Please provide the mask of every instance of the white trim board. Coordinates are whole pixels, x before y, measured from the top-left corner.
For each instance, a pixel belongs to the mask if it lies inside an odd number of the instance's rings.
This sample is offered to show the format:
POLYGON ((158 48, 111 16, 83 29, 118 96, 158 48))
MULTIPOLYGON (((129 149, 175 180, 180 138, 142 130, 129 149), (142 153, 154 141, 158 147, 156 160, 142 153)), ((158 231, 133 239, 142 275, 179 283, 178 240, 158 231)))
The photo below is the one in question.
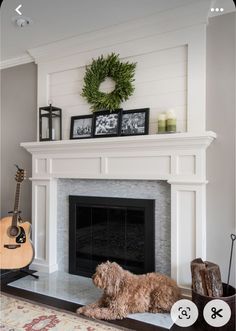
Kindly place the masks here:
POLYGON ((21 55, 21 56, 10 59, 5 60, 0 62, 0 70, 1 70, 13 67, 20 65, 26 64, 29 63, 34 62, 34 60, 30 55, 24 54, 26 55, 21 55))

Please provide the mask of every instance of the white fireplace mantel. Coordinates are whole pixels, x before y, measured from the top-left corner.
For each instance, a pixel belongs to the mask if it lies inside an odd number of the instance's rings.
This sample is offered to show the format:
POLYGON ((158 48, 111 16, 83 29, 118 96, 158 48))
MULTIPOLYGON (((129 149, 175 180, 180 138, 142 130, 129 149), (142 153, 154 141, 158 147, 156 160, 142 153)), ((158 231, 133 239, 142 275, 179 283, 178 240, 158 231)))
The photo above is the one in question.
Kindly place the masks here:
POLYGON ((33 198, 32 224, 35 253, 33 268, 43 271, 50 272, 57 270, 57 189, 57 178, 63 178, 149 180, 167 180, 171 185, 171 267, 172 277, 176 279, 179 285, 184 288, 188 288, 191 282, 190 271, 190 261, 197 256, 205 259, 206 253, 206 149, 216 137, 215 132, 203 132, 198 134, 185 133, 139 136, 89 139, 79 140, 66 140, 51 142, 36 142, 22 143, 21 146, 31 153, 33 165, 32 170, 33 198))

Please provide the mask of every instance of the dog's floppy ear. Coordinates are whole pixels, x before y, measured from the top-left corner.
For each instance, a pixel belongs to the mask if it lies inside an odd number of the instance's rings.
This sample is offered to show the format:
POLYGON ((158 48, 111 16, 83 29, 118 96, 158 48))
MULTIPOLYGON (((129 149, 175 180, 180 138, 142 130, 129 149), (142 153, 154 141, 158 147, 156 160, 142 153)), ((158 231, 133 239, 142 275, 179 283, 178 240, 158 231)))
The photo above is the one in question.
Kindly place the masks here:
POLYGON ((109 263, 109 268, 107 278, 106 290, 107 294, 112 295, 117 294, 122 286, 123 282, 124 274, 124 270, 115 262, 111 262, 113 263, 109 263))

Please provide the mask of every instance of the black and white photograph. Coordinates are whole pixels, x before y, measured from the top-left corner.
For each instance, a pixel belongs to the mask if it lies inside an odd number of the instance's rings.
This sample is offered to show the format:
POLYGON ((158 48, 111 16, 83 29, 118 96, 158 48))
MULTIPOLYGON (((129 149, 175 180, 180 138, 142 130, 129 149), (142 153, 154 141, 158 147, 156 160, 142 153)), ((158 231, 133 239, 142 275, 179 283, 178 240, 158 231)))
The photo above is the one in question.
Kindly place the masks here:
POLYGON ((84 115, 82 116, 77 116, 71 117, 71 124, 70 135, 70 139, 79 139, 90 138, 92 137, 93 129, 93 115, 84 115))
POLYGON ((121 130, 121 134, 122 136, 135 135, 144 135, 148 134, 149 124, 149 108, 145 108, 143 109, 137 109, 133 110, 123 111, 122 116, 121 130))
POLYGON ((120 124, 121 110, 117 110, 113 112, 104 111, 95 113, 94 124, 94 137, 106 137, 116 136, 120 134, 120 124))

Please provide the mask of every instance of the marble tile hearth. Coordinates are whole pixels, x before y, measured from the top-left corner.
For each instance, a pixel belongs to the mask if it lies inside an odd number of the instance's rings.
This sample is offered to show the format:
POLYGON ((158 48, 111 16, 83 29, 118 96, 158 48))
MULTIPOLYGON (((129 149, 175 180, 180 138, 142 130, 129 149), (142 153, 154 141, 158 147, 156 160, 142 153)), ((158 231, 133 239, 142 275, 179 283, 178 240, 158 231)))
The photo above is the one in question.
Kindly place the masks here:
MULTIPOLYGON (((79 304, 84 305, 88 304, 97 300, 101 295, 101 290, 95 288, 93 284, 91 279, 85 277, 73 275, 65 272, 59 271, 49 274, 40 272, 36 273, 39 277, 39 279, 34 279, 33 277, 29 276, 22 278, 11 283, 8 285, 10 286, 41 294, 79 304)), ((150 324, 168 329, 172 328, 173 322, 171 319, 170 314, 163 314, 142 313, 138 314, 130 314, 128 317, 132 319, 144 322, 150 324)))

